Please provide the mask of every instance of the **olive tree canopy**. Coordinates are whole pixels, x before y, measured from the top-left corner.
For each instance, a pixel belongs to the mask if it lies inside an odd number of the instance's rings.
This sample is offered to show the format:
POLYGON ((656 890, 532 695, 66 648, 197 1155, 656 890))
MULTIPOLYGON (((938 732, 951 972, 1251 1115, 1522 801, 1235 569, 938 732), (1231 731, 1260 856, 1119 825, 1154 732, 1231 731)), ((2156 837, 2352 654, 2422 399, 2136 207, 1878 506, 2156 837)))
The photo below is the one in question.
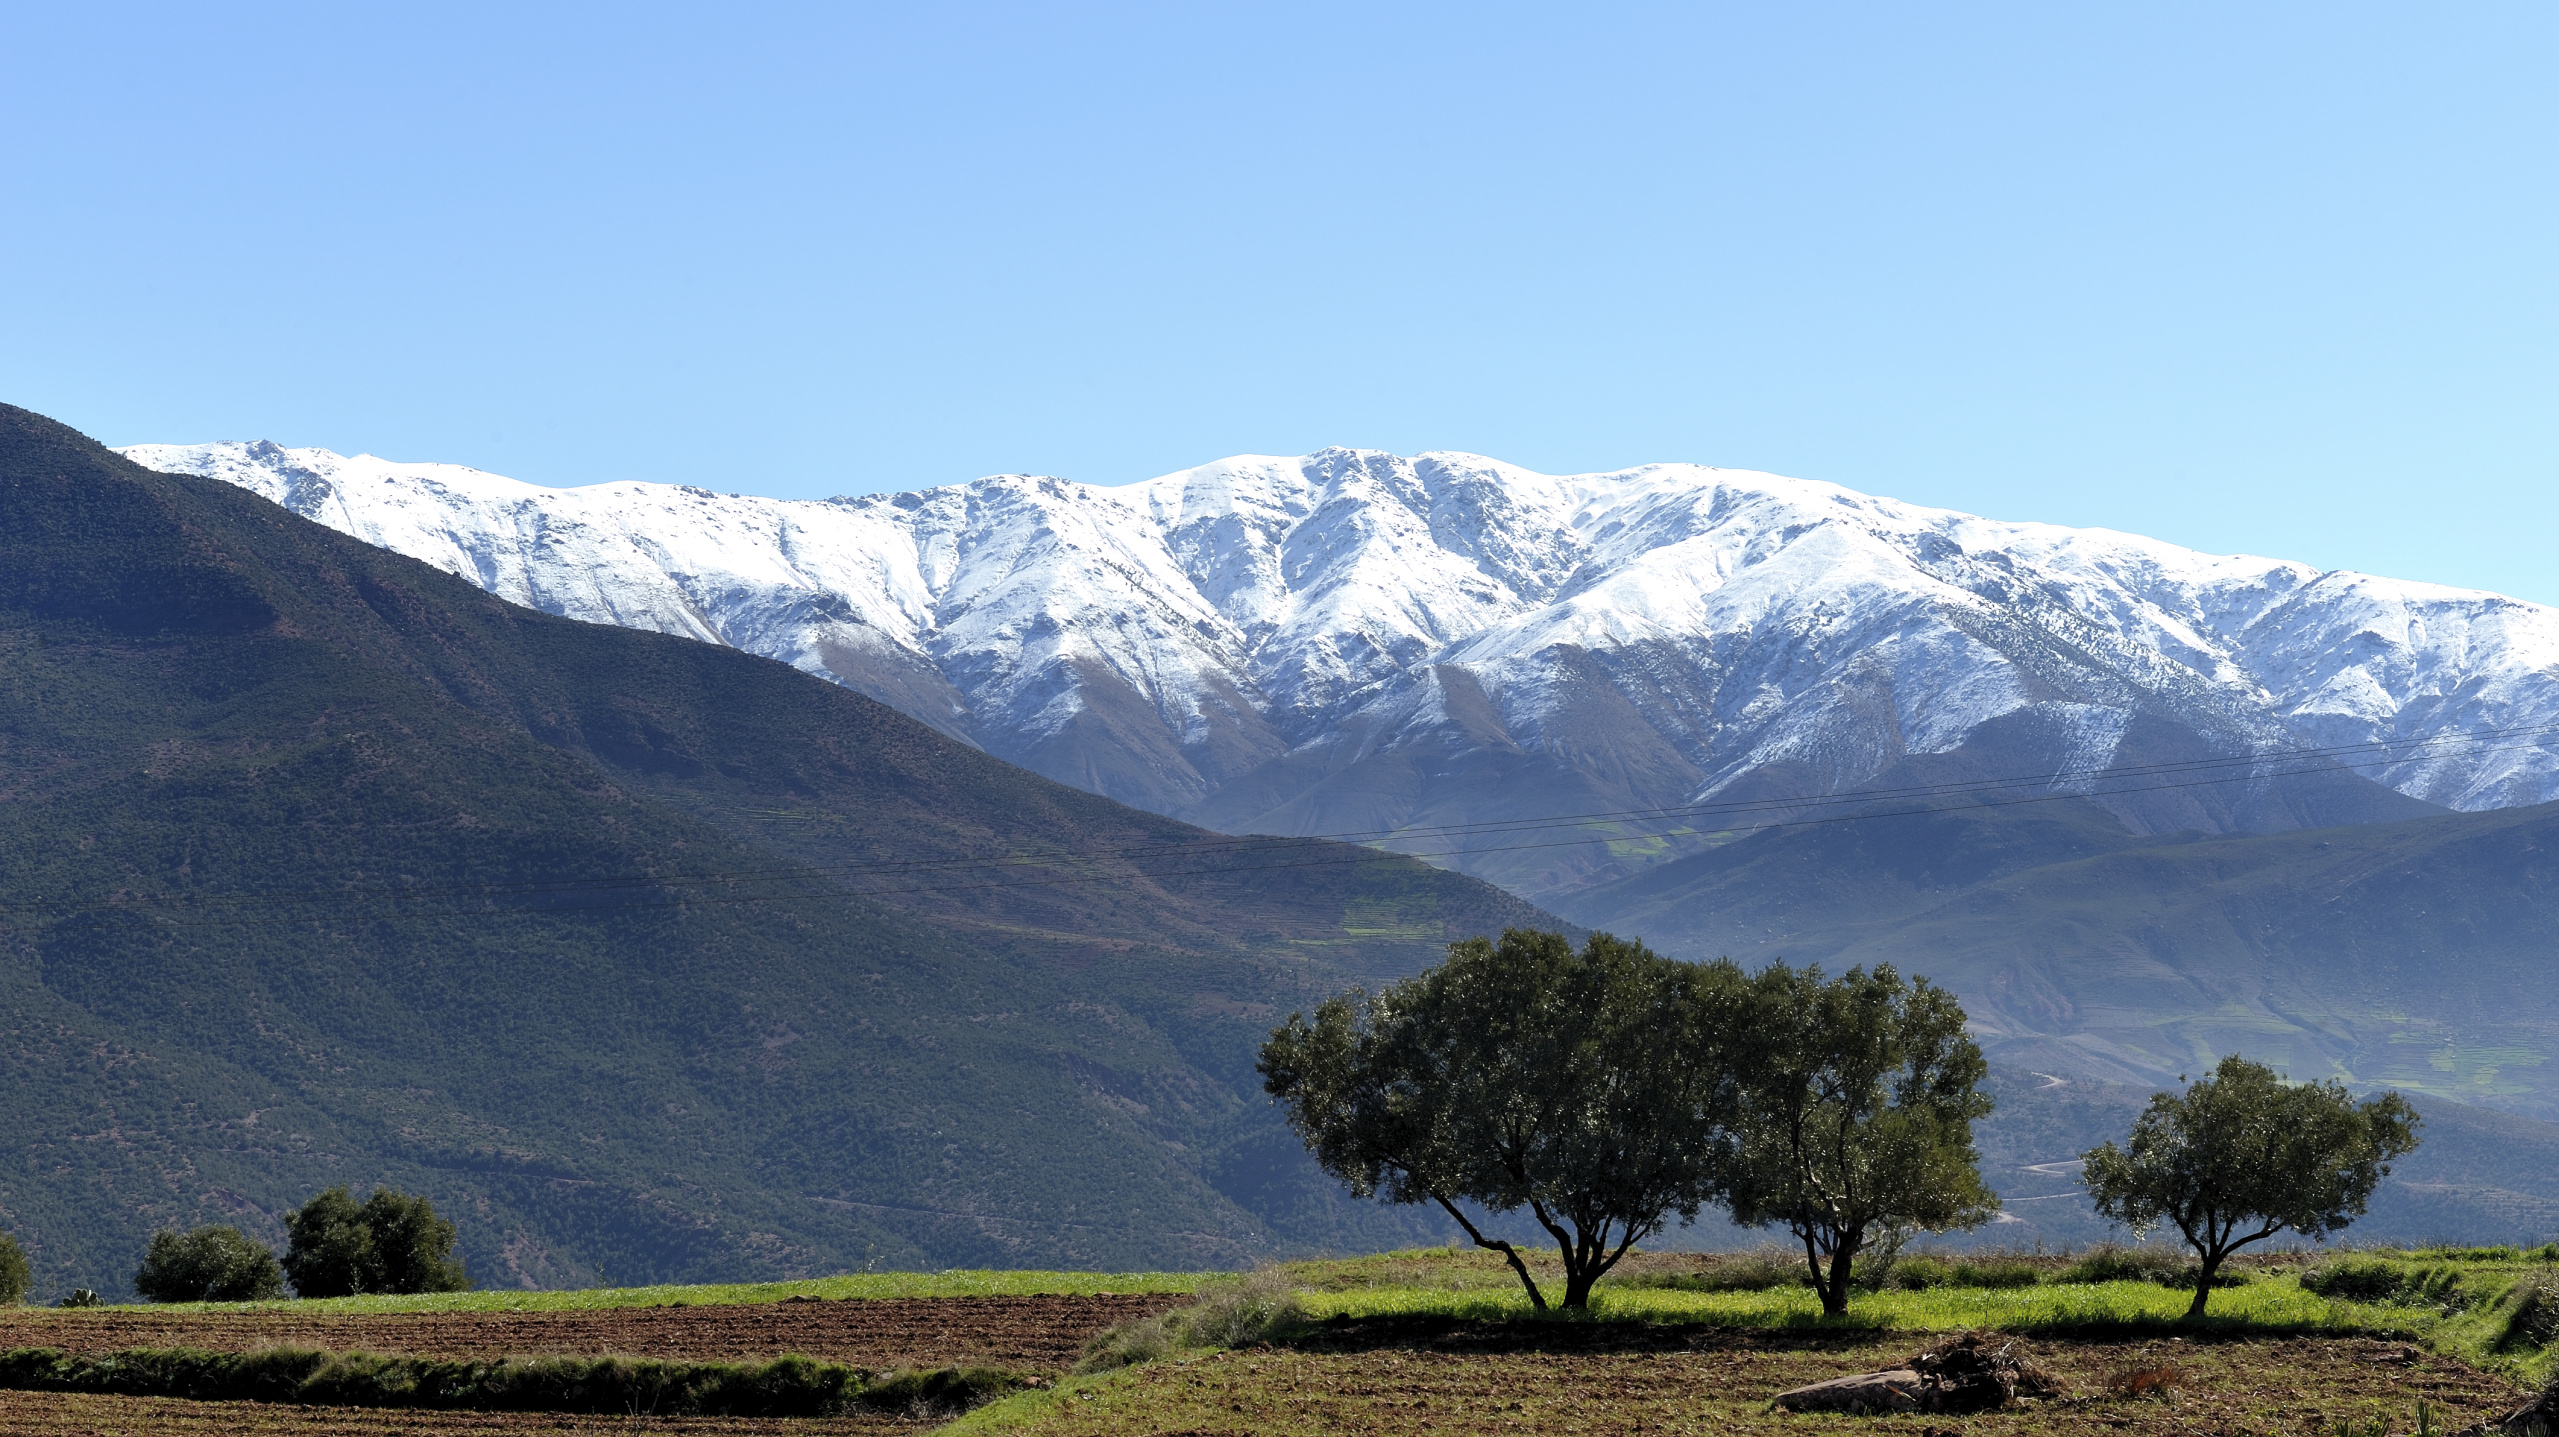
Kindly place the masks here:
POLYGON ((2342 1230, 2365 1212, 2371 1195, 2394 1161, 2415 1149, 2420 1118, 2395 1091, 2357 1104, 2339 1082, 2287 1085, 2269 1068, 2232 1054, 2183 1094, 2157 1094, 2135 1123, 2125 1150, 2110 1142, 2088 1152, 2082 1178, 2099 1213, 2143 1236, 2164 1220, 2174 1225, 2199 1255, 2200 1272, 2188 1319, 2203 1317, 2214 1278, 2230 1252, 2288 1229, 2317 1240, 2342 1230))
POLYGON ((1979 1048, 1964 1035, 1965 1015, 1951 995, 1919 978, 1906 984, 1889 964, 1824 982, 1818 966, 1796 969, 1777 962, 1751 980, 1752 1013, 1764 1045, 1745 1092, 1741 1155, 1731 1192, 1732 1216, 1745 1226, 1785 1225, 1801 1243, 1826 1314, 1845 1311, 1854 1259, 1875 1234, 1887 1229, 1940 1231, 1977 1226, 1997 1212, 1998 1201, 1981 1180, 1970 1124, 1991 1111, 1991 1100, 1977 1090, 1988 1069, 1979 1048))
POLYGON ((151 1302, 232 1302, 265 1300, 282 1296, 284 1276, 272 1251, 234 1227, 207 1225, 185 1233, 164 1229, 153 1236, 132 1282, 137 1293, 151 1302))
POLYGON ((437 1216, 427 1198, 378 1188, 359 1206, 342 1184, 317 1195, 298 1210, 285 1215, 289 1249, 281 1265, 301 1297, 323 1297, 367 1293, 416 1293, 464 1290, 470 1286, 461 1262, 451 1255, 456 1236, 454 1224, 437 1216))
POLYGON ((1517 1248, 1479 1227, 1466 1205, 1502 1214, 1525 1208, 1557 1245, 1565 1270, 1564 1308, 1586 1308, 1592 1285, 1637 1242, 1721 1195, 1732 1158, 1731 1118, 1751 1039, 1742 974, 1728 962, 1700 966, 1660 958, 1639 945, 1594 933, 1578 953, 1561 934, 1509 929, 1496 944, 1480 938, 1453 944, 1444 963, 1372 996, 1356 990, 1291 1019, 1261 1048, 1259 1072, 1322 1167, 1357 1194, 1399 1203, 1436 1202, 1479 1246, 1504 1253, 1539 1311, 1548 1304, 1517 1248))

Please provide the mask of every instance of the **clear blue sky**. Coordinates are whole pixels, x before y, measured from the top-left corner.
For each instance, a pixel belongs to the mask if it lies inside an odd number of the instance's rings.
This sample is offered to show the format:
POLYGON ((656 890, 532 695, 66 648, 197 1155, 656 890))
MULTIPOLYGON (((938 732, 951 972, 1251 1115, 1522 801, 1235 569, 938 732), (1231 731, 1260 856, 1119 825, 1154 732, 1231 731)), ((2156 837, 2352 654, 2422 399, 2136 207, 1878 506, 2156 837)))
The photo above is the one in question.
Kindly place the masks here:
POLYGON ((1415 6, 321 6, 0 4, 0 395, 116 443, 251 438, 470 464, 547 484, 641 478, 790 496, 915 487, 1016 470, 1119 483, 1229 454, 1350 446, 1470 449, 1555 472, 1673 459, 1769 469, 2002 517, 2116 526, 2179 541, 2559 599, 2559 80, 2559 7, 2539 5, 1415 6))

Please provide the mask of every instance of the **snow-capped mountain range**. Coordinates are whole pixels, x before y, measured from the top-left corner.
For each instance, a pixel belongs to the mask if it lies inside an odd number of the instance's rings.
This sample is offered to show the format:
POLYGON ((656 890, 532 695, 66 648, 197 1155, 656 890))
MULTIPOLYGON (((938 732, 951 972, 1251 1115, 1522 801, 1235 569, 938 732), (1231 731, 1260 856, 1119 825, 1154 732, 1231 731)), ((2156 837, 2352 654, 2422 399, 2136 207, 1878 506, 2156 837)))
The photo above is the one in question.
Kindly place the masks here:
MULTIPOLYGON (((1672 464, 1557 478, 1467 454, 1327 450, 1300 458, 1238 457, 1120 488, 1013 475, 918 492, 796 502, 637 482, 554 490, 470 469, 247 442, 123 449, 144 466, 229 480, 328 526, 451 571, 509 600, 557 614, 729 643, 837 681, 1051 777, 1233 832, 1338 833, 1679 805, 1712 796, 1854 791, 1919 756, 1969 751, 2006 775, 2483 733, 2516 736, 2411 752, 2306 796, 2266 784, 2107 801, 2136 829, 2263 827, 2541 802, 2558 794, 2559 611, 2492 594, 2189 550, 2123 533, 1994 521, 1765 474, 1672 464)), ((1602 825, 1589 842, 1487 844, 1460 864, 1534 896, 1583 886, 1667 851, 1637 823, 1602 825)))

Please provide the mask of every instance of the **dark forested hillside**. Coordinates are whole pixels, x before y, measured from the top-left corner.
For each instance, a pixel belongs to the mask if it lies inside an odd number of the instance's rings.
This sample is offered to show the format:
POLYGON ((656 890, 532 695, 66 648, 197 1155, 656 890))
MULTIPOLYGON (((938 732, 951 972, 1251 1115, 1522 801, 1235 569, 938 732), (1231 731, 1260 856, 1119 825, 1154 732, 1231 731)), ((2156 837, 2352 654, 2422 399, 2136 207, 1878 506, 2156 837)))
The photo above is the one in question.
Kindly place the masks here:
POLYGON ((275 1213, 328 1183, 386 1181, 429 1194, 459 1221, 474 1276, 494 1285, 774 1275, 880 1264, 1238 1264, 1276 1250, 1407 1237, 1406 1217, 1341 1201, 1305 1164, 1252 1085, 1250 1043, 1293 1003, 1428 961, 1446 940, 1544 916, 1476 881, 1338 844, 1248 849, 1013 769, 845 690, 738 651, 537 615, 216 482, 147 473, 41 416, 0 407, 0 1074, 0 1224, 27 1245, 44 1296, 73 1282, 119 1290, 154 1225, 228 1219, 273 1236, 275 1213))

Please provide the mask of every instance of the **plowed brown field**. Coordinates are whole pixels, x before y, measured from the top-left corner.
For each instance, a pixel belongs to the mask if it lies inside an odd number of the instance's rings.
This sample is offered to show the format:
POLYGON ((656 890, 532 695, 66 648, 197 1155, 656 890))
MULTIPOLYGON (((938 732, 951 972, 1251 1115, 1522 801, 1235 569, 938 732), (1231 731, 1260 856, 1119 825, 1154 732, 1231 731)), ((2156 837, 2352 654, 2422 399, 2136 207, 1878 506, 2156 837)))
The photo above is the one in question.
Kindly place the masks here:
POLYGON ((2501 1413, 2520 1398, 2510 1385, 2449 1360, 2393 1342, 2353 1339, 2107 1342, 2037 1341, 2022 1344, 2072 1390, 2071 1398, 1964 1418, 1864 1418, 1770 1413, 1769 1399, 1789 1387, 1900 1364, 1936 1339, 1928 1334, 1847 1335, 1592 1327, 1578 1331, 1509 1324, 1393 1320, 1347 1324, 1299 1349, 1238 1352, 1143 1367, 1089 1399, 1060 1403, 1026 1430, 1037 1437, 1340 1437, 1391 1437, 1426 1432, 1461 1437, 1524 1433, 1801 1437, 1829 1434, 1918 1437, 1932 1428, 1979 1437, 2197 1437, 2201 1434, 2332 1434, 2343 1421, 2403 1434, 2416 1429, 2416 1403, 2428 1403, 2443 1433, 2501 1413), (2125 1397, 2116 1378, 2169 1367, 2179 1373, 2168 1401, 2125 1397))
POLYGON ((1158 1313, 1186 1299, 1171 1294, 842 1300, 558 1311, 384 1314, 304 1313, 287 1308, 215 1313, 22 1309, 0 1313, 0 1347, 55 1347, 83 1353, 152 1346, 240 1352, 273 1346, 479 1359, 513 1355, 617 1355, 675 1360, 761 1360, 791 1354, 873 1369, 983 1364, 1024 1372, 1063 1371, 1089 1336, 1112 1323, 1158 1313))
POLYGON ((678 1437, 682 1434, 744 1434, 749 1437, 896 1437, 937 1426, 945 1417, 898 1418, 881 1416, 810 1419, 611 1417, 540 1413, 431 1412, 0 1391, 0 1432, 13 1437, 66 1437, 111 1434, 128 1437, 432 1437, 485 1434, 489 1437, 616 1437, 620 1434, 678 1437))

